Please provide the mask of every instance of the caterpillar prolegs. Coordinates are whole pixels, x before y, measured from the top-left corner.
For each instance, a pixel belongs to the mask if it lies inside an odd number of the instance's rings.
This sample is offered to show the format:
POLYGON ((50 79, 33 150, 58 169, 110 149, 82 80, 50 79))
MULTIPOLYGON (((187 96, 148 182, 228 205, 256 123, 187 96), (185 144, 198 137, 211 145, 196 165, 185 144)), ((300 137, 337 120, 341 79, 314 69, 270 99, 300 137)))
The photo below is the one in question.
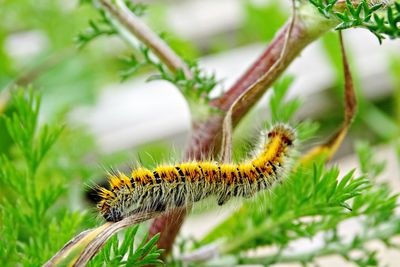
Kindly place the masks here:
POLYGON ((171 166, 159 166, 152 170, 141 168, 136 169, 128 176, 121 173, 110 175, 109 179, 110 189, 99 188, 99 195, 101 199, 98 204, 98 208, 102 216, 108 221, 118 221, 137 212, 148 211, 166 211, 174 208, 186 206, 210 196, 216 196, 218 205, 222 205, 232 197, 250 197, 258 192, 269 188, 278 181, 282 180, 288 165, 288 160, 292 152, 295 139, 295 131, 289 126, 282 124, 277 124, 269 131, 262 132, 259 151, 255 153, 254 159, 238 164, 228 164, 209 161, 196 161, 186 162, 171 166))

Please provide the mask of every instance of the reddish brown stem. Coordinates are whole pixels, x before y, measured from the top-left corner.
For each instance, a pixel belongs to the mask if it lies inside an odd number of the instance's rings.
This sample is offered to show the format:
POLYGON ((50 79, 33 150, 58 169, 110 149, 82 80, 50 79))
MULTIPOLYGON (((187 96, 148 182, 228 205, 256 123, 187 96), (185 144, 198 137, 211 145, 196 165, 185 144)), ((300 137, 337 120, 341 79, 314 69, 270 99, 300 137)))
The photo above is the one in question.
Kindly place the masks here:
POLYGON ((250 86, 256 82, 261 76, 269 70, 269 69, 278 59, 283 48, 285 41, 286 32, 289 24, 286 24, 269 45, 250 67, 247 70, 236 82, 234 85, 219 98, 211 102, 210 104, 219 108, 225 111, 227 111, 235 100, 250 86))
POLYGON ((251 90, 253 93, 246 93, 246 97, 240 103, 236 103, 233 112, 232 117, 233 125, 236 125, 278 78, 303 49, 315 39, 310 37, 309 33, 300 20, 296 18, 293 25, 289 40, 286 41, 287 32, 291 26, 291 22, 288 22, 278 34, 267 48, 246 72, 222 97, 211 103, 226 112, 236 100, 247 90, 251 90), (285 54, 281 59, 282 51, 285 47, 285 54))
MULTIPOLYGON (((321 34, 326 31, 315 31, 310 32, 300 19, 296 18, 286 47, 287 51, 283 59, 280 59, 282 50, 285 46, 285 39, 286 35, 291 23, 287 23, 257 60, 248 69, 230 89, 219 98, 211 102, 210 105, 226 112, 242 93, 252 86, 254 86, 254 92, 235 108, 232 115, 233 123, 234 127, 254 105, 265 92, 280 76, 283 72, 305 47, 313 41, 321 34), (279 60, 281 60, 271 73, 258 84, 259 79, 279 60)), ((198 160, 211 155, 216 156, 220 148, 222 127, 224 118, 223 114, 213 114, 203 121, 195 121, 193 124, 193 132, 185 154, 186 159, 194 159, 198 160)), ((177 212, 173 212, 155 219, 150 229, 151 236, 161 232, 161 236, 159 240, 159 247, 164 249, 169 252, 178 233, 185 217, 185 210, 180 210, 177 212)))

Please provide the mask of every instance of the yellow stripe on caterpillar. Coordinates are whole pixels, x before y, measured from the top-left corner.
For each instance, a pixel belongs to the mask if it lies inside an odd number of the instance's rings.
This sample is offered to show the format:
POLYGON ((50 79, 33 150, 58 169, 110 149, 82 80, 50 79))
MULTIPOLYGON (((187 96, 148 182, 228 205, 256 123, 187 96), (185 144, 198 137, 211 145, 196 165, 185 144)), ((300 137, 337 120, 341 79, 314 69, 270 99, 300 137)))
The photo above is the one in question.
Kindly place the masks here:
POLYGON ((175 208, 189 205, 212 195, 217 197, 218 205, 222 205, 232 197, 250 197, 262 190, 269 189, 278 181, 282 180, 287 170, 295 141, 295 131, 287 125, 277 124, 269 131, 263 133, 259 151, 252 160, 237 164, 225 164, 209 161, 195 161, 182 163, 174 165, 161 165, 152 170, 139 168, 132 171, 130 177, 120 173, 110 175, 109 180, 110 189, 99 188, 99 195, 101 199, 98 204, 99 213, 108 221, 118 221, 137 212, 150 211, 165 211, 175 208))

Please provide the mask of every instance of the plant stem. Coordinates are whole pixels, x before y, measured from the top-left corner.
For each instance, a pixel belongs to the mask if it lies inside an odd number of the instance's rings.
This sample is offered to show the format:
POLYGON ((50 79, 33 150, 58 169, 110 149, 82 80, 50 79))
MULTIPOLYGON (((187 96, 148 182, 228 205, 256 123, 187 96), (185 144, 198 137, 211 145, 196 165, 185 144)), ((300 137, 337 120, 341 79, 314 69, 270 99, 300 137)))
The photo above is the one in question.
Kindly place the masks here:
POLYGON ((47 262, 43 265, 46 267, 59 266, 86 266, 90 259, 95 256, 98 252, 115 233, 130 226, 135 225, 155 217, 161 213, 155 212, 148 212, 146 213, 141 213, 135 214, 120 221, 113 223, 108 222, 96 228, 84 231, 76 236, 64 245, 65 246, 47 262))
MULTIPOLYGON (((316 9, 308 4, 304 4, 299 8, 293 26, 290 19, 283 27, 261 55, 239 79, 230 89, 219 98, 211 102, 210 105, 226 112, 241 94, 247 90, 250 86, 257 86, 249 98, 247 98, 239 104, 232 114, 233 128, 240 121, 255 104, 265 92, 280 76, 289 65, 300 53, 303 49, 323 34, 337 25, 337 21, 326 19, 320 15, 316 9), (281 64, 258 84, 257 82, 277 61, 282 60, 281 64), (292 26, 292 33, 287 43, 286 41, 287 31, 292 26), (286 52, 284 59, 279 59, 286 44, 287 54, 286 52)), ((208 117, 203 119, 192 122, 192 134, 185 153, 185 159, 194 159, 198 160, 212 156, 216 157, 220 149, 224 116, 223 114, 211 113, 208 117)), ((176 236, 179 231, 185 217, 185 210, 180 210, 177 212, 172 212, 155 219, 150 229, 150 237, 160 232, 161 234, 158 245, 168 253, 171 249, 176 236)))
MULTIPOLYGON (((286 42, 287 32, 291 26, 291 20, 284 25, 282 29, 263 53, 238 80, 232 87, 219 98, 211 102, 210 105, 226 112, 245 91, 251 89, 252 93, 242 101, 235 106, 232 115, 232 122, 234 127, 257 102, 265 92, 280 76, 290 64, 300 53, 303 49, 330 29, 337 25, 337 21, 328 20, 322 17, 314 8, 308 5, 304 5, 299 8, 293 25, 289 40, 286 42), (284 47, 287 51, 284 57, 280 59, 281 54, 284 47), (273 71, 269 72, 278 60, 282 61, 274 67, 273 71), (264 76, 267 72, 268 76, 264 76)), ((224 116, 223 114, 211 114, 206 120, 193 122, 193 134, 186 155, 187 157, 197 159, 209 155, 217 155, 220 147, 222 123, 224 116)))
POLYGON ((117 7, 107 0, 99 0, 99 2, 105 11, 118 21, 118 23, 124 27, 133 35, 149 48, 174 74, 181 69, 184 73, 186 78, 192 78, 192 74, 188 66, 160 37, 145 24, 126 7, 122 0, 115 0, 119 7, 117 7))
POLYGON ((304 48, 317 39, 323 34, 337 25, 337 21, 323 18, 313 7, 308 4, 304 4, 299 7, 292 24, 292 19, 289 19, 268 47, 262 54, 239 79, 232 87, 219 98, 210 104, 219 108, 224 111, 227 111, 240 95, 251 87, 255 87, 254 94, 243 103, 234 113, 234 121, 240 120, 255 103, 276 80, 290 64, 300 53, 304 48), (273 72, 269 73, 268 72, 280 58, 283 49, 287 50, 280 63, 276 67, 273 72), (286 40, 287 33, 291 28, 290 40, 286 40), (267 72, 269 77, 263 77, 267 72))

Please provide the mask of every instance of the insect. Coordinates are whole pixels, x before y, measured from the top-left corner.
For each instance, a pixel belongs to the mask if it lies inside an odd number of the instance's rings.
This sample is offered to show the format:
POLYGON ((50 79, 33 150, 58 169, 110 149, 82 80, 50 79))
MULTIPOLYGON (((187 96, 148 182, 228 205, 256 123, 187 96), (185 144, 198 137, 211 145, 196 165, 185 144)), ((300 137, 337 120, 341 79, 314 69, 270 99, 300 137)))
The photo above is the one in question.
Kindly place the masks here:
POLYGON ((237 164, 228 164, 209 161, 196 161, 186 162, 174 165, 161 165, 152 170, 141 168, 133 170, 129 176, 122 173, 110 174, 109 181, 110 189, 98 188, 100 199, 98 205, 99 213, 108 221, 118 221, 135 213, 147 211, 167 211, 179 207, 187 206, 210 196, 216 196, 218 205, 223 205, 232 197, 243 197, 248 198, 260 191, 268 189, 277 182, 282 180, 285 175, 293 148, 296 134, 292 128, 284 124, 276 124, 271 130, 262 132, 260 145, 253 158, 247 161, 237 164))

